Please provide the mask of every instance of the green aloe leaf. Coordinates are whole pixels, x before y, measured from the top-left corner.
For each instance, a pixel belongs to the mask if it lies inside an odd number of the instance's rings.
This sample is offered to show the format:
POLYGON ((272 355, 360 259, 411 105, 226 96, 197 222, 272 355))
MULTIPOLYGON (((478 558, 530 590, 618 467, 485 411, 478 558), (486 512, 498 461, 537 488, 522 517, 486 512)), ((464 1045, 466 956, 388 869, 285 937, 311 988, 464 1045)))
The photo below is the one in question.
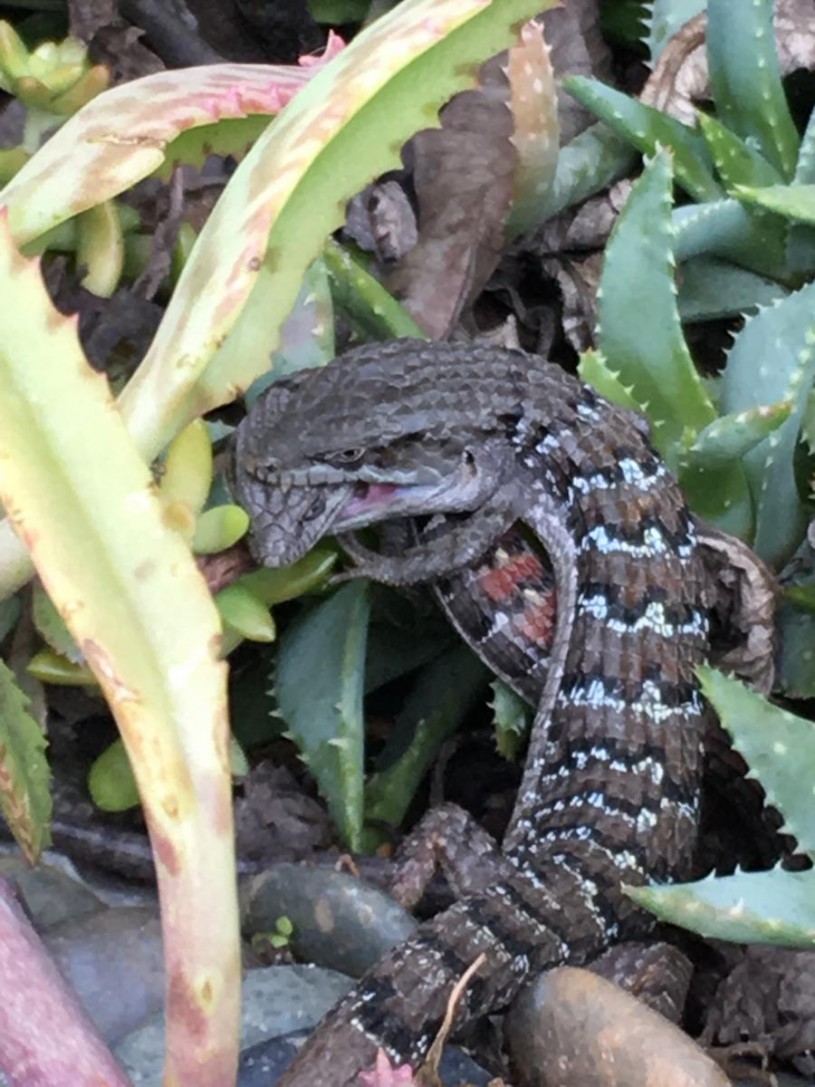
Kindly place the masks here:
POLYGON ((716 710, 722 724, 731 736, 734 746, 742 755, 750 767, 749 776, 758 778, 770 804, 778 809, 784 817, 784 832, 794 836, 803 850, 815 857, 815 794, 812 789, 815 778, 815 724, 776 706, 738 681, 708 667, 699 670, 703 691, 716 710))
POLYGON ((537 214, 538 222, 542 223, 566 208, 583 202, 593 195, 606 189, 617 180, 628 175, 636 165, 637 153, 628 140, 624 139, 602 122, 598 122, 581 132, 560 149, 555 175, 549 190, 542 199, 537 214))
POLYGON ((249 517, 241 507, 233 504, 224 504, 212 507, 201 514, 196 523, 192 546, 194 553, 203 555, 213 554, 231 547, 245 535, 249 528, 249 517))
POLYGON ((84 664, 84 658, 62 617, 47 594, 38 583, 34 583, 32 595, 32 617, 36 629, 51 649, 57 654, 74 664, 84 664))
POLYGON ((698 15, 705 9, 706 0, 653 0, 647 7, 651 10, 646 22, 648 30, 646 41, 652 65, 656 62, 671 37, 681 28, 684 23, 698 15))
POLYGON ((272 356, 272 372, 281 375, 324 365, 336 356, 335 332, 336 322, 327 263, 320 257, 306 271, 297 299, 281 330, 281 343, 272 356))
POLYGON ((420 671, 413 688, 395 722, 393 731, 378 761, 381 768, 369 781, 365 799, 365 816, 368 821, 384 822, 392 826, 400 826, 408 806, 443 742, 451 736, 476 704, 488 678, 488 673, 482 662, 466 647, 459 644, 448 650, 420 671))
POLYGON ((741 872, 725 877, 709 877, 701 881, 673 886, 626 889, 630 897, 665 921, 689 929, 707 938, 727 940, 739 943, 758 943, 808 949, 815 947, 815 875, 813 871, 791 872, 778 868, 768 872, 752 873, 741 872))
POLYGON ((98 681, 89 667, 84 664, 76 664, 49 649, 43 649, 33 655, 26 668, 27 673, 40 682, 52 685, 73 686, 82 686, 98 689, 98 681))
POLYGON ((271 642, 275 639, 276 631, 275 624, 267 605, 239 583, 235 582, 221 590, 214 599, 224 624, 241 637, 258 642, 271 642))
MULTIPOLYGON (((815 226, 808 223, 795 222, 790 225, 788 244, 788 260, 791 270, 806 278, 810 276, 815 265, 815 226)), ((803 136, 792 184, 800 187, 815 184, 815 110, 812 111, 803 136)))
POLYGON ((324 250, 324 259, 330 280, 332 295, 338 308, 361 336, 368 341, 404 337, 426 338, 427 334, 409 313, 387 290, 380 282, 363 267, 362 262, 330 238, 324 250))
POLYGON ((191 517, 197 517, 204 508, 211 489, 213 472, 213 458, 211 442, 206 424, 203 420, 195 420, 176 437, 168 448, 159 485, 162 499, 167 504, 183 503, 188 509, 191 517))
POLYGON ((777 168, 783 179, 791 179, 795 170, 800 141, 796 127, 790 113, 780 74, 773 22, 773 0, 708 0, 707 48, 712 90, 718 118, 739 137, 755 140, 765 159, 777 168))
POLYGON ((641 411, 641 405, 632 394, 632 386, 624 386, 619 372, 613 373, 604 357, 599 351, 589 350, 581 355, 578 370, 579 375, 583 381, 593 386, 599 393, 612 402, 635 411, 641 411))
POLYGON ((20 599, 14 596, 0 602, 0 643, 16 624, 19 618, 21 611, 20 599))
POLYGON ((495 679, 491 684, 493 696, 492 705, 497 750, 504 758, 511 759, 515 758, 523 741, 529 734, 532 712, 531 707, 511 688, 501 680, 495 679))
POLYGON ((739 465, 716 467, 687 462, 681 465, 681 456, 698 433, 715 421, 716 412, 687 348, 679 316, 675 289, 671 208, 671 158, 663 150, 652 161, 635 184, 608 243, 598 297, 598 345, 606 359, 605 368, 646 413, 652 424, 654 442, 674 471, 680 470, 680 480, 694 510, 726 531, 746 536, 752 527, 752 507, 744 473, 739 465), (636 320, 632 320, 632 299, 636 299, 636 320))
POLYGON ((739 200, 730 198, 709 203, 696 205, 689 204, 675 209, 673 216, 675 258, 679 263, 700 255, 724 258, 764 276, 784 282, 791 278, 787 255, 788 225, 783 219, 770 213, 760 214, 758 209, 745 207, 739 200))
MULTIPOLYGON (((629 895, 663 919, 684 926, 705 936, 736 941, 809 948, 815 947, 815 871, 791 872, 778 867, 765 873, 739 873, 726 877, 712 877, 693 883, 669 887, 628 889, 629 895)), ((709 699, 737 749, 749 764, 749 776, 759 780, 770 804, 781 812, 785 821, 783 831, 795 837, 801 850, 815 857, 815 796, 812 785, 815 775, 815 724, 779 708, 738 681, 706 666, 698 670, 705 696, 709 699)))
POLYGON ((792 575, 790 580, 785 579, 782 598, 776 616, 779 649, 777 663, 776 685, 779 693, 794 699, 809 699, 815 697, 815 607, 815 554, 806 539, 794 556, 791 565, 792 575))
POLYGON ((720 417, 699 433, 690 448, 682 454, 683 469, 692 468, 703 469, 736 462, 785 422, 792 412, 793 404, 789 401, 782 401, 777 404, 764 407, 757 407, 740 413, 720 417))
POLYGON ((128 810, 138 805, 139 801, 138 789, 127 752, 120 738, 111 744, 94 761, 88 775, 88 789, 95 804, 103 811, 119 812, 128 810))
POLYGON ((14 675, 4 662, 0 661, 0 777, 2 784, 0 791, 0 809, 29 863, 35 863, 43 849, 50 844, 51 799, 49 789, 50 772, 45 756, 46 740, 40 727, 28 711, 29 700, 18 685, 14 675))
POLYGON ((296 620, 281 637, 275 677, 275 690, 279 712, 325 798, 334 821, 351 850, 360 850, 362 841, 364 761, 364 729, 363 706, 364 669, 369 613, 369 591, 365 581, 354 581, 342 587, 332 596, 296 620))
POLYGON ((695 432, 713 421, 716 414, 687 349, 677 311, 671 233, 671 159, 665 151, 654 157, 634 186, 609 241, 598 297, 598 342, 608 366, 648 414, 654 427, 654 442, 674 466, 677 448, 686 428, 695 432), (636 301, 636 320, 632 320, 632 299, 636 301))
POLYGON ((337 550, 328 544, 320 544, 301 559, 291 565, 275 569, 268 568, 260 569, 241 576, 236 583, 246 588, 258 599, 271 606, 296 598, 325 585, 327 579, 337 560, 337 550))
POLYGON ((802 139, 793 179, 793 184, 800 185, 815 183, 815 109, 810 116, 802 139))
POLYGON ((678 308, 682 322, 698 322, 738 316, 755 309, 775 303, 789 293, 785 287, 772 280, 731 263, 714 257, 699 256, 688 259, 682 265, 682 273, 678 291, 678 308))
POLYGON ((575 76, 563 80, 565 89, 588 109, 645 155, 654 156, 661 146, 673 151, 676 180, 690 195, 700 202, 720 199, 724 193, 713 175, 710 157, 704 140, 698 132, 670 116, 596 80, 575 76))
POLYGON ((809 284, 772 307, 763 310, 748 320, 734 342, 721 381, 722 412, 735 414, 788 400, 794 407, 787 420, 762 443, 746 454, 743 461, 756 509, 755 550, 771 565, 780 565, 798 546, 806 525, 807 511, 799 496, 794 469, 794 453, 815 372, 815 284, 809 284))
POLYGON ((730 191, 737 185, 764 187, 780 183, 783 179, 777 170, 757 151, 714 118, 701 112, 698 115, 698 122, 715 167, 725 186, 730 191))
POLYGON ((767 187, 757 188, 746 185, 739 185, 734 188, 734 194, 743 202, 760 207, 797 221, 815 225, 815 184, 803 184, 801 185, 774 185, 767 187))

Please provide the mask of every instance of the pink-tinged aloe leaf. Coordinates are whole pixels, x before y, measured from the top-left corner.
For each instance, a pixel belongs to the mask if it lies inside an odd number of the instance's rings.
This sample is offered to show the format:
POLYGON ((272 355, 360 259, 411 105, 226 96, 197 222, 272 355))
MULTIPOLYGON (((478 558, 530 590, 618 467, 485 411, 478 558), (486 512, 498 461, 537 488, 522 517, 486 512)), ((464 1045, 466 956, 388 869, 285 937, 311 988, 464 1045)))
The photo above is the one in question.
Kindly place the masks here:
POLYGON ((49 791, 49 771, 44 752, 46 742, 40 727, 28 711, 29 699, 19 687, 11 670, 0 660, 0 807, 10 828, 27 859, 32 863, 36 861, 42 849, 50 843, 49 825, 51 816, 51 799, 49 791))
POLYGON ((9 881, 0 880, 0 985, 4 994, 0 1007, 0 1064, 11 1087, 61 1087, 66 1084, 76 1087, 129 1087, 130 1081, 96 1032, 73 992, 55 966, 17 901, 9 881))
POLYGON ((35 262, 24 259, 15 248, 4 216, 0 218, 0 278, 4 293, 0 324, 0 501, 29 552, 41 579, 96 676, 120 728, 140 790, 154 848, 162 909, 168 1001, 168 1054, 164 1082, 193 1087, 222 1087, 235 1079, 239 990, 238 934, 227 739, 226 665, 219 660, 220 626, 214 605, 187 547, 168 526, 149 471, 130 440, 103 377, 92 372, 80 349, 75 320, 62 317, 52 306, 35 262))
POLYGON ((294 303, 306 268, 318 256, 327 235, 341 224, 346 200, 376 175, 398 164, 401 144, 418 129, 437 123, 437 109, 453 94, 474 85, 479 62, 514 40, 521 23, 541 8, 541 0, 406 0, 363 31, 289 103, 240 165, 198 239, 149 352, 119 402, 141 452, 152 456, 188 420, 233 398, 268 368, 268 354, 278 346, 281 325, 294 303), (234 343, 217 352, 228 334, 247 350, 235 350, 234 343), (256 331, 259 326, 267 331, 261 349, 256 331))
POLYGON ((239 135, 234 127, 226 129, 224 147, 217 140, 214 122, 242 120, 261 114, 264 123, 284 106, 318 70, 315 66, 281 66, 222 64, 158 73, 119 86, 94 98, 63 125, 19 171, 0 194, 0 205, 8 205, 12 234, 21 245, 63 221, 113 197, 164 166, 182 160, 182 154, 193 160, 200 158, 202 149, 228 151, 244 145, 258 133, 257 125, 247 124, 247 135, 239 135), (196 140, 188 131, 207 125, 206 131, 196 140), (172 145, 186 132, 186 139, 176 148, 172 145))

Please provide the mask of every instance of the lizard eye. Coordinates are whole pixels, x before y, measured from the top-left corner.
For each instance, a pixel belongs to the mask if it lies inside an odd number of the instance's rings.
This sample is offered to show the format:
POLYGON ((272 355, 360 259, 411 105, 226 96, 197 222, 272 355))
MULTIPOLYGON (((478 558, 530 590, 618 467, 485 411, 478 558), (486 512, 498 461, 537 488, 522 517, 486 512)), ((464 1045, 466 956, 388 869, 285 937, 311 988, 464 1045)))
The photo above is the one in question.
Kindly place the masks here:
POLYGON ((360 448, 352 448, 327 454, 322 458, 324 462, 340 468, 353 468, 358 466, 364 458, 365 454, 365 450, 360 448))

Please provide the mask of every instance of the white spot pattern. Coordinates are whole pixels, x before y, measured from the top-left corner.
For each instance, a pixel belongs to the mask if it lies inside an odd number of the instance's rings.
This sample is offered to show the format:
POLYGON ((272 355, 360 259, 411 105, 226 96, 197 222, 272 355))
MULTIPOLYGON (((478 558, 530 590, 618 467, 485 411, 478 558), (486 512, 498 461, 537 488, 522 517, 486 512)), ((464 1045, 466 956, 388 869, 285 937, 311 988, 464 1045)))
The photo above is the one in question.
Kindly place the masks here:
POLYGON ((618 618, 609 617, 610 607, 608 600, 603 594, 586 595, 578 600, 577 613, 589 615, 596 620, 604 622, 613 632, 621 634, 636 634, 646 629, 667 638, 685 635, 704 637, 707 633, 708 625, 706 616, 700 609, 693 609, 689 621, 679 624, 672 623, 667 617, 664 604, 658 600, 649 602, 644 613, 632 623, 628 623, 618 618))
POLYGON ((668 705, 663 702, 659 686, 651 680, 645 681, 642 686, 641 697, 635 701, 629 701, 608 693, 604 684, 599 678, 591 678, 585 686, 578 685, 567 691, 562 689, 558 692, 557 701, 560 705, 581 706, 591 709, 604 709, 621 714, 627 711, 640 715, 656 723, 661 723, 675 716, 700 715, 702 711, 701 697, 694 688, 689 699, 679 705, 668 705))
MULTIPOLYGON (((664 464, 658 463, 653 472, 646 472, 636 460, 624 458, 615 465, 615 473, 619 473, 624 483, 646 492, 658 487, 668 475, 668 470, 664 464)), ((576 476, 571 481, 572 489, 584 496, 598 491, 609 490, 620 486, 619 478, 610 477, 609 472, 600 472, 586 477, 576 476)))

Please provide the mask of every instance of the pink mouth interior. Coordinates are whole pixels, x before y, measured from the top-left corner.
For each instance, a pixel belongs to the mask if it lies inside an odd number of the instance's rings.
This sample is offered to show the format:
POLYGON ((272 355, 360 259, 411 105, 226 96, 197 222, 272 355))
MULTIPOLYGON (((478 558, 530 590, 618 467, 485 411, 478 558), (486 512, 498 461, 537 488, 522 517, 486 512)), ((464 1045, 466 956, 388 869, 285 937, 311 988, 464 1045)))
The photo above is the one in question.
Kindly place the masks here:
POLYGON ((399 486, 392 484, 361 484, 353 496, 342 509, 342 517, 354 517, 371 509, 386 505, 393 495, 399 491, 399 486))

